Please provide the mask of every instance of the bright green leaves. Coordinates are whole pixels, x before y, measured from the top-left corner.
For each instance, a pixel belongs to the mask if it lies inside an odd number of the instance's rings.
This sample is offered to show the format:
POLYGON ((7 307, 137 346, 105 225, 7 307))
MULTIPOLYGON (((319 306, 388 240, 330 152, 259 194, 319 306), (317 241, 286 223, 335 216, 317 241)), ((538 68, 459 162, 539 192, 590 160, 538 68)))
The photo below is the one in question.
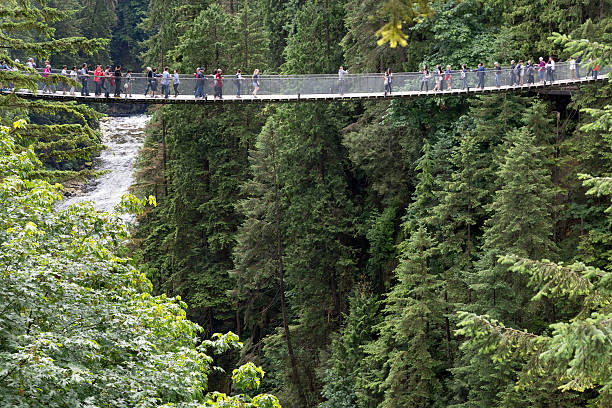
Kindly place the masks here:
POLYGON ((404 48, 407 44, 407 36, 402 30, 402 25, 405 23, 410 26, 421 21, 425 18, 430 17, 433 13, 431 6, 432 0, 386 0, 381 11, 384 14, 390 16, 390 21, 381 27, 375 34, 379 37, 378 44, 379 46, 389 42, 390 47, 395 48, 398 44, 404 48))
MULTIPOLYGON (((61 198, 57 188, 39 180, 24 180, 10 173, 0 178, 0 332, 0 405, 27 407, 104 406, 109 405, 147 408, 161 406, 192 407, 203 404, 213 360, 204 351, 210 345, 217 353, 242 346, 235 334, 216 335, 199 348, 197 336, 203 328, 186 319, 186 305, 179 297, 151 296, 151 285, 146 276, 135 268, 132 260, 119 256, 125 251, 123 244, 129 233, 117 215, 96 212, 90 203, 79 204, 62 211, 55 210, 52 205, 61 198)), ((264 372, 250 363, 236 371, 237 389, 256 390, 264 372)), ((2 144, 0 159, 5 163, 20 161, 13 149, 15 136, 13 128, 0 129, 2 144)), ((273 396, 261 395, 249 407, 278 407, 278 401, 273 396)), ((141 209, 145 202, 128 196, 122 201, 121 210, 141 209)), ((37 169, 37 161, 26 158, 22 160, 32 172, 37 169)), ((228 399, 246 402, 250 397, 237 395, 228 399)), ((226 406, 221 401, 206 406, 226 406)), ((150 197, 147 204, 155 204, 155 200, 150 197)))
POLYGON ((245 392, 258 390, 260 386, 261 380, 264 376, 264 372, 261 368, 254 365, 254 364, 250 362, 243 365, 238 368, 233 370, 232 375, 232 379, 234 387, 239 390, 245 392))

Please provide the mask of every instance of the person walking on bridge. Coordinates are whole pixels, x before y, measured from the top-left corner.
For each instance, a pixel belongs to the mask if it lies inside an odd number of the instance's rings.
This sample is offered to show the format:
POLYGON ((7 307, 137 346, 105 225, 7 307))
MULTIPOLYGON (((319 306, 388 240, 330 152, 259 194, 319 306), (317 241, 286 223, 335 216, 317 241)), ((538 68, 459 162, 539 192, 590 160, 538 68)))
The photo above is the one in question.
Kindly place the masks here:
POLYGON ((157 68, 153 68, 151 74, 151 84, 152 98, 157 98, 157 87, 158 81, 157 83, 157 78, 161 76, 161 75, 157 73, 157 68))
POLYGON ((495 75, 496 87, 499 88, 500 88, 501 84, 501 68, 498 62, 495 62, 494 65, 495 75))
POLYGON ((144 94, 144 96, 145 98, 149 90, 151 90, 152 81, 151 83, 152 77, 152 68, 150 67, 146 67, 147 86, 146 87, 144 94))
POLYGON ((392 73, 390 69, 387 69, 384 74, 383 82, 384 86, 384 95, 387 96, 387 94, 391 94, 392 78, 392 73))
MULTIPOLYGON (((76 82, 78 78, 78 75, 76 66, 73 66, 72 69, 69 74, 70 79, 76 82)), ((70 95, 74 96, 75 94, 75 87, 73 83, 70 88, 70 95)))
POLYGON ((103 81, 103 73, 102 66, 98 65, 94 71, 94 75, 95 95, 96 97, 100 96, 102 91, 101 85, 101 81, 103 81))
POLYGON ((195 77, 196 84, 195 91, 195 98, 202 97, 200 98, 206 99, 205 88, 205 76, 201 68, 198 67, 196 70, 195 77))
POLYGON ((103 73, 101 85, 103 90, 104 90, 105 98, 109 98, 109 94, 111 89, 112 84, 111 79, 112 81, 112 75, 110 66, 107 66, 103 73))
POLYGON ((180 80, 179 74, 177 69, 174 69, 173 80, 174 97, 176 98, 179 94, 179 90, 180 80))
POLYGON ((114 97, 116 98, 120 98, 121 90, 122 75, 121 70, 121 66, 117 65, 114 72, 115 88, 114 97))
POLYGON ((543 59, 543 57, 539 57, 539 74, 540 82, 546 83, 545 82, 545 74, 546 64, 543 59))
POLYGON ((51 85, 47 80, 49 79, 51 72, 51 67, 49 63, 47 61, 43 71, 43 77, 45 80, 43 83, 43 87, 42 92, 45 93, 55 93, 52 89, 51 85))
POLYGON ((260 87, 259 76, 259 69, 255 69, 252 76, 252 84, 254 89, 253 90, 252 94, 255 99, 257 97, 257 93, 260 87))
POLYGON ((215 98, 222 99, 223 82, 222 71, 221 69, 217 69, 214 76, 215 84, 215 98))
POLYGON ((588 60, 588 70, 586 76, 587 77, 593 74, 593 61, 591 57, 588 60))
POLYGON ((569 64, 570 78, 572 79, 576 79, 576 61, 572 55, 569 60, 569 64))
POLYGON ((125 76, 125 80, 124 89, 125 98, 132 97, 133 82, 132 75, 132 71, 128 70, 125 76))
POLYGON ((555 61, 553 57, 551 56, 549 59, 550 71, 549 80, 551 84, 555 81, 555 61))
POLYGON ((237 98, 241 98, 241 87, 243 78, 241 74, 241 70, 239 69, 238 69, 234 77, 234 84, 236 88, 236 96, 237 98))
POLYGON ((444 78, 447 85, 447 90, 451 91, 450 90, 452 89, 452 83, 451 85, 452 79, 452 73, 451 66, 449 65, 446 66, 445 76, 444 78))
POLYGON ((485 83, 485 69, 483 63, 479 63, 478 67, 476 71, 477 71, 478 78, 478 82, 477 87, 479 87, 482 89, 484 89, 485 83))
POLYGON ((343 66, 340 66, 339 69, 338 73, 339 87, 339 93, 342 97, 343 96, 345 91, 345 76, 348 72, 346 69, 345 71, 343 66))
MULTIPOLYGON (((68 66, 64 65, 60 74, 62 77, 67 78, 68 78, 68 74, 67 67, 68 66)), ((63 92, 63 93, 61 94, 66 95, 67 89, 67 83, 64 82, 61 84, 63 92)))
POLYGON ((440 65, 436 65, 436 68, 434 73, 435 77, 435 84, 434 91, 440 91, 442 78, 442 71, 440 65))
POLYGON ((516 80, 516 65, 514 60, 511 60, 510 65, 510 86, 515 86, 516 80))
POLYGON ((534 65, 530 59, 527 63, 528 85, 533 85, 534 83, 535 68, 534 65))
POLYGON ((169 71, 169 67, 165 67, 162 76, 161 85, 162 83, 162 92, 164 95, 164 99, 168 99, 169 95, 170 76, 169 71))
POLYGON ((427 65, 423 65, 422 76, 420 87, 420 91, 423 91, 423 86, 425 86, 425 91, 428 92, 428 86, 429 82, 430 74, 428 70, 427 65))
POLYGON ((468 75, 468 71, 465 64, 463 64, 461 70, 460 76, 462 81, 462 90, 465 89, 469 90, 468 80, 467 73, 468 75))
POLYGON ((87 69, 87 64, 85 63, 84 62, 80 71, 80 79, 82 87, 81 90, 81 96, 89 96, 88 84, 89 76, 89 72, 87 69))

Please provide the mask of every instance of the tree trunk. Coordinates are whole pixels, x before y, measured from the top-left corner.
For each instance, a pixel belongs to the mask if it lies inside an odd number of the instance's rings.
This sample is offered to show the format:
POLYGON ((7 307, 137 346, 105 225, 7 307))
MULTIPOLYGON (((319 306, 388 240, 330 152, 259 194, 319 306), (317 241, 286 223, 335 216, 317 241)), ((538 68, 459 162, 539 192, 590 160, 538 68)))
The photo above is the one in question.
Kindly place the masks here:
POLYGON ((164 183, 164 197, 168 197, 168 190, 167 169, 167 159, 166 136, 166 123, 165 119, 162 119, 162 155, 163 161, 164 183))
POLYGON ((447 347, 447 354, 448 358, 449 366, 453 366, 453 361, 451 341, 450 324, 449 320, 448 315, 450 312, 448 306, 448 293, 445 289, 444 296, 446 306, 445 327, 447 347))

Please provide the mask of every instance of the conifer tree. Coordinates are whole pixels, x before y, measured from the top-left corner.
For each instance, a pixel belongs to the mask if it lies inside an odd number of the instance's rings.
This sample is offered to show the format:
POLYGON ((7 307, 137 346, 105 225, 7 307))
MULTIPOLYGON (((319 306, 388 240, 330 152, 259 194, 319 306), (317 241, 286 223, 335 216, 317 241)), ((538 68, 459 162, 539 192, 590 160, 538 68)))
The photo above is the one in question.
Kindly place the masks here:
MULTIPOLYGON (((20 119, 33 120, 37 123, 24 130, 20 143, 34 149, 47 168, 39 170, 39 176, 58 181, 63 181, 71 178, 91 176, 96 173, 85 168, 84 163, 101 150, 99 134, 93 130, 101 116, 91 108, 73 103, 59 103, 39 100, 31 101, 20 98, 14 94, 0 95, 0 118, 10 121, 20 119)), ((20 1, 10 0, 0 5, 0 40, 4 44, 0 51, 0 60, 6 60, 8 65, 18 70, 0 70, 0 84, 11 84, 14 90, 21 89, 37 90, 39 81, 56 85, 65 84, 78 85, 60 75, 51 75, 46 79, 33 75, 34 71, 19 63, 15 63, 16 58, 25 61, 26 57, 45 59, 57 54, 76 55, 81 52, 89 54, 104 47, 108 41, 100 38, 88 39, 81 37, 54 38, 54 30, 48 25, 67 19, 71 12, 32 3, 28 0, 20 1)))
POLYGON ((285 56, 285 62, 282 67, 282 72, 291 74, 323 73, 336 72, 342 63, 342 51, 338 44, 344 33, 344 28, 342 22, 343 11, 341 2, 337 0, 316 1, 310 0, 303 4, 297 12, 294 20, 293 29, 288 38, 284 52, 285 56), (322 58, 313 58, 317 55, 322 58))
POLYGON ((377 327, 380 337, 366 347, 367 353, 375 355, 377 361, 385 361, 379 373, 383 375, 371 384, 370 388, 378 388, 378 393, 384 396, 379 406, 387 408, 413 406, 438 406, 442 400, 437 397, 443 388, 438 376, 438 371, 443 364, 438 360, 436 345, 443 336, 443 321, 441 311, 444 307, 440 291, 442 283, 435 267, 436 245, 424 228, 421 227, 400 245, 401 261, 395 272, 398 280, 386 298, 383 322, 377 327))
MULTIPOLYGON (((533 294, 527 287, 527 281, 523 276, 514 273, 498 261, 498 257, 508 254, 531 258, 549 257, 555 255, 555 246, 552 240, 551 210, 554 193, 551 182, 550 170, 545 163, 544 149, 536 144, 528 129, 524 128, 508 133, 504 158, 497 173, 500 189, 496 192, 489 208, 491 215, 485 226, 482 251, 475 272, 472 276, 470 286, 475 294, 475 309, 494 318, 502 318, 510 324, 520 327, 540 328, 546 313, 542 313, 542 303, 535 305, 528 303, 533 294)), ((455 371, 455 376, 468 387, 468 404, 496 405, 513 384, 514 373, 520 366, 517 362, 493 363, 486 357, 477 353, 477 348, 472 348, 468 345, 464 349, 461 361, 455 371)))
POLYGON ((176 47, 170 53, 175 61, 180 63, 181 72, 191 73, 195 71, 196 67, 203 67, 209 70, 231 66, 232 56, 231 48, 232 40, 232 17, 218 4, 213 3, 201 11, 187 27, 185 32, 180 38, 176 47))
MULTIPOLYGON (((232 38, 231 53, 233 57, 231 68, 236 69, 241 69, 243 73, 250 74, 256 68, 263 72, 268 67, 267 52, 269 45, 269 35, 262 21, 259 17, 259 10, 254 7, 252 0, 243 0, 240 6, 239 12, 234 15, 232 21, 233 29, 232 38)), ((233 72, 228 72, 228 74, 233 74, 233 72)))
MULTIPOLYGON (((284 242, 286 238, 282 230, 286 199, 282 198, 282 186, 279 181, 279 174, 283 171, 280 167, 280 147, 274 118, 271 118, 261 131, 250 161, 253 178, 245 183, 242 188, 247 198, 238 205, 246 219, 237 232, 237 243, 234 251, 236 268, 232 273, 238 283, 232 294, 244 305, 245 324, 252 326, 261 325, 261 311, 269 308, 276 303, 274 299, 279 298, 282 320, 282 324, 289 362, 291 379, 302 406, 306 406, 306 398, 298 370, 297 362, 293 348, 289 326, 289 315, 285 291, 284 242)), ((252 334, 264 332, 266 327, 256 327, 260 330, 251 330, 252 334)), ((254 338, 252 342, 258 342, 260 338, 254 338)))

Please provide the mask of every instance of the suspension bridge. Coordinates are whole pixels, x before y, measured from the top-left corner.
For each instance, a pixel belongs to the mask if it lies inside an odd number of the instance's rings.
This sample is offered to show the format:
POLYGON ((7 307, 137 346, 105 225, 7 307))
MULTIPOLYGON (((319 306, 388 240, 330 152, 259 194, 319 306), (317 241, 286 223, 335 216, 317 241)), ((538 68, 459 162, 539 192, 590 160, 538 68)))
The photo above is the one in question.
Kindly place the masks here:
MULTIPOLYGON (((543 81, 536 65, 531 73, 526 68, 523 75, 506 67, 499 71, 488 69, 484 73, 473 70, 465 72, 465 79, 460 71, 454 71, 448 81, 444 72, 439 81, 433 72, 427 77, 421 73, 393 73, 390 93, 385 87, 383 74, 345 74, 343 82, 335 75, 261 75, 258 81, 260 85, 256 96, 251 95, 255 85, 249 75, 238 81, 233 75, 225 75, 222 80, 222 98, 214 98, 216 81, 211 74, 200 80, 206 96, 195 98, 194 93, 197 84, 194 75, 181 74, 176 97, 173 87, 173 82, 170 78, 168 99, 162 93, 162 77, 152 78, 139 74, 128 79, 122 76, 120 85, 121 97, 115 97, 114 77, 106 77, 105 83, 110 95, 94 95, 96 87, 93 74, 88 79, 89 96, 78 86, 71 92, 71 86, 57 85, 45 88, 42 78, 38 91, 4 88, 2 94, 14 94, 25 98, 46 100, 136 104, 200 104, 293 102, 304 101, 342 101, 353 100, 436 97, 448 95, 462 95, 484 93, 530 91, 544 93, 571 94, 585 84, 607 80, 610 67, 601 68, 596 77, 584 66, 574 70, 569 70, 569 63, 557 63, 554 72, 554 78, 549 78, 545 71, 543 81), (152 85, 157 88, 155 97, 146 89, 152 85), (436 83, 440 83, 440 90, 436 89, 436 83)), ((41 73, 30 73, 40 78, 41 73)), ((56 70, 51 75, 59 75, 56 70)))

